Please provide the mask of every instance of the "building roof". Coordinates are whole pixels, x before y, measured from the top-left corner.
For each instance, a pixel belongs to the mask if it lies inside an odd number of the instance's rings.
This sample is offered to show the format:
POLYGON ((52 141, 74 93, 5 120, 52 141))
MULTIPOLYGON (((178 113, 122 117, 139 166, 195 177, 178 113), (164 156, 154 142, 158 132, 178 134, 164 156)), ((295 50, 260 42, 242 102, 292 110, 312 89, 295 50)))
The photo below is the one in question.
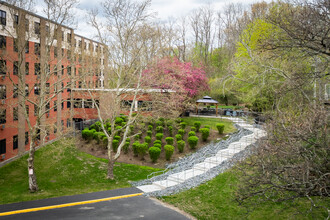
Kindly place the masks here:
POLYGON ((201 99, 199 99, 195 102, 198 103, 207 103, 214 104, 218 104, 219 102, 215 100, 208 96, 205 96, 201 99))

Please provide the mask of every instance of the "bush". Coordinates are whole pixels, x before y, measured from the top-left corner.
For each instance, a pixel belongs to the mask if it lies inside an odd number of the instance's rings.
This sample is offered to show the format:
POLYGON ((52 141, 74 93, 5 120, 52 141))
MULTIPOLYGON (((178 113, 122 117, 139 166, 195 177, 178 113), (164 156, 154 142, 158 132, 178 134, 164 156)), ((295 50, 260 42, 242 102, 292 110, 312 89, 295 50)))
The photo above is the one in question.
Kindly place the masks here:
POLYGON ((108 134, 111 135, 111 128, 110 126, 107 130, 108 134))
POLYGON ((199 138, 196 136, 190 136, 188 139, 188 143, 191 149, 195 149, 198 143, 199 138))
POLYGON ((178 135, 179 134, 183 137, 185 133, 185 130, 183 129, 179 129, 178 131, 178 135))
POLYGON ((126 142, 129 142, 130 144, 130 138, 126 138, 126 142))
POLYGON ((90 129, 92 132, 93 135, 95 132, 98 132, 94 129, 90 129))
POLYGON ((120 135, 122 131, 121 132, 122 126, 116 126, 115 129, 116 131, 117 129, 116 134, 120 136, 120 135))
POLYGON ((171 145, 165 145, 164 147, 166 160, 168 160, 169 161, 174 151, 174 147, 171 145))
POLYGON ((190 131, 188 134, 188 137, 192 136, 196 136, 196 133, 194 131, 190 131))
POLYGON ((140 143, 138 142, 140 141, 135 141, 132 145, 133 153, 136 158, 138 155, 138 147, 140 143))
POLYGON ((152 125, 148 125, 148 130, 151 131, 153 130, 153 126, 152 125))
POLYGON ((127 154, 129 150, 130 142, 128 142, 126 141, 123 147, 123 150, 124 154, 127 154))
POLYGON ((147 152, 149 147, 148 148, 148 143, 141 143, 143 144, 139 144, 138 147, 138 154, 142 157, 140 158, 144 158, 144 157, 147 152))
POLYGON ((153 163, 155 163, 159 157, 161 152, 161 151, 162 150, 157 147, 153 147, 149 148, 149 153, 150 159, 151 159, 153 163))
POLYGON ((129 126, 130 132, 131 136, 134 132, 134 126, 132 125, 129 126))
POLYGON ((219 133, 219 134, 223 134, 225 125, 223 124, 217 123, 219 124, 216 124, 217 129, 219 133))
POLYGON ((124 122, 127 122, 128 118, 128 116, 124 115, 120 117, 122 118, 124 122))
POLYGON ((115 120, 115 124, 119 126, 121 126, 124 121, 121 117, 116 117, 115 120))
POLYGON ((175 122, 179 124, 180 122, 181 124, 182 120, 181 118, 177 118, 176 120, 175 118, 175 122))
POLYGON ((175 137, 177 142, 181 140, 182 140, 182 135, 179 134, 175 135, 175 137))
POLYGON ((200 129, 200 130, 202 134, 202 137, 203 141, 207 141, 207 137, 208 138, 210 133, 210 129, 206 128, 204 128, 200 129))
POLYGON ((150 137, 152 136, 152 131, 150 130, 147 131, 147 136, 151 136, 150 137))
POLYGON ((196 131, 196 127, 191 127, 191 131, 196 131))
POLYGON ((87 130, 85 131, 86 139, 89 143, 93 138, 93 134, 94 134, 93 130, 87 130))
POLYGON ((151 137, 149 136, 145 136, 144 141, 145 139, 145 141, 148 145, 149 146, 151 142, 151 137))
POLYGON ((94 132, 93 135, 93 139, 97 141, 98 145, 100 142, 100 134, 103 132, 94 132))
POLYGON ((161 126, 157 126, 156 128, 156 132, 159 133, 163 133, 163 127, 161 126))
POLYGON ((181 140, 177 142, 177 147, 180 153, 182 153, 184 149, 186 143, 184 142, 186 141, 181 140))
POLYGON ((187 125, 187 123, 186 122, 182 122, 180 123, 181 129, 185 129, 187 125))
POLYGON ((163 126, 163 122, 158 120, 157 122, 156 120, 156 126, 163 126))
POLYGON ((196 128, 196 132, 199 132, 199 130, 201 126, 201 122, 200 121, 196 121, 195 123, 194 121, 194 127, 196 128))
POLYGON ((117 151, 119 145, 119 141, 114 139, 112 142, 112 148, 114 152, 118 152, 117 151))
POLYGON ((82 129, 82 138, 86 140, 88 139, 88 133, 91 131, 87 128, 86 127, 83 131, 82 129))
POLYGON ((119 141, 121 138, 120 136, 114 136, 115 137, 112 139, 117 140, 119 141))
POLYGON ((167 120, 166 125, 168 126, 166 127, 173 126, 173 122, 174 124, 173 120, 167 120))
POLYGON ((206 128, 210 129, 210 126, 209 125, 205 125, 204 128, 206 128))
POLYGON ((173 127, 172 126, 168 126, 169 136, 171 136, 172 138, 173 134, 173 127))
POLYGON ((156 147, 160 149, 162 148, 162 145, 157 143, 152 146, 155 147, 156 147))
POLYGON ((107 136, 102 132, 99 132, 99 138, 100 142, 104 140, 102 139, 107 136))
POLYGON ((168 145, 173 145, 174 141, 175 140, 171 137, 167 137, 166 139, 165 137, 165 140, 168 145))
POLYGON ((163 137, 163 133, 157 133, 156 135, 156 139, 161 141, 163 137))
POLYGON ((160 144, 161 145, 162 144, 161 140, 156 140, 152 143, 155 144, 160 144))
POLYGON ((106 130, 109 128, 111 128, 111 123, 107 122, 106 121, 105 126, 106 130))
POLYGON ((108 138, 107 137, 103 137, 103 141, 102 139, 103 143, 103 144, 106 148, 108 143, 108 138))
POLYGON ((92 130, 94 129, 96 132, 96 126, 97 125, 94 124, 90 125, 89 129, 92 130))
POLYGON ((159 119, 157 119, 163 123, 165 122, 165 118, 161 117, 159 119))
POLYGON ((137 141, 141 139, 141 134, 136 134, 138 135, 134 136, 134 139, 137 141))

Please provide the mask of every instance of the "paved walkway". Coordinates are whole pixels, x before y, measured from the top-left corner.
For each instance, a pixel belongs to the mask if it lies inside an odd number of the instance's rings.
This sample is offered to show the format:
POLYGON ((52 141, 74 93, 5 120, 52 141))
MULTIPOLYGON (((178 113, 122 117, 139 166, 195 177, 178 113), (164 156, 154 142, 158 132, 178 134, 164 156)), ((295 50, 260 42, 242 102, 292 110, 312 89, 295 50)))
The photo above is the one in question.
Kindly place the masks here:
POLYGON ((158 181, 155 181, 150 184, 140 186, 136 187, 146 193, 150 193, 165 190, 170 187, 174 187, 180 184, 185 184, 185 182, 193 178, 205 174, 209 170, 219 165, 225 161, 230 159, 236 154, 240 152, 250 145, 256 142, 260 138, 266 135, 265 131, 254 127, 252 125, 248 124, 241 118, 228 117, 227 119, 231 120, 243 128, 251 131, 252 134, 244 136, 239 141, 231 143, 228 148, 220 150, 213 156, 208 157, 202 162, 197 163, 191 168, 170 175, 166 177, 166 179, 158 181))

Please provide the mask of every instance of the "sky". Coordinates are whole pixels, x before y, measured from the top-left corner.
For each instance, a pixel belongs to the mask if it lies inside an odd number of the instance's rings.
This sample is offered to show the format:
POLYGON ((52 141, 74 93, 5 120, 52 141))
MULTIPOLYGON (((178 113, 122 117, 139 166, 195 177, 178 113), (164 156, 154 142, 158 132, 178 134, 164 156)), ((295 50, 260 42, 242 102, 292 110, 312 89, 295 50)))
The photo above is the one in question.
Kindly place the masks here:
MULTIPOLYGON (((248 5, 259 1, 257 0, 152 0, 150 10, 156 13, 159 20, 164 21, 168 20, 171 18, 178 18, 187 14, 193 10, 211 3, 212 8, 217 11, 222 10, 225 5, 232 3, 242 3, 248 5)), ((100 7, 100 3, 104 0, 79 0, 79 5, 74 9, 77 22, 75 33, 90 38, 94 38, 95 32, 91 26, 87 22, 87 11, 96 8, 100 7)), ((41 15, 41 8, 42 0, 36 0, 36 5, 37 13, 41 15)))

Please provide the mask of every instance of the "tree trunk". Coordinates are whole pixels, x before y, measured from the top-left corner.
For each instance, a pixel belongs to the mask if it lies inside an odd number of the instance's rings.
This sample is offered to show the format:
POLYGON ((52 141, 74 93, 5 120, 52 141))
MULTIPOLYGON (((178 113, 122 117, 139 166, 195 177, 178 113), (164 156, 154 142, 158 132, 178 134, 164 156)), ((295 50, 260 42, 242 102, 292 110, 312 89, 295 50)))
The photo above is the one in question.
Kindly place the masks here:
POLYGON ((109 159, 108 166, 107 180, 108 179, 109 179, 113 180, 114 178, 113 169, 114 171, 114 161, 113 159, 109 159))
POLYGON ((28 166, 29 184, 29 189, 31 193, 38 191, 37 179, 36 176, 34 166, 34 158, 35 150, 34 146, 31 146, 30 153, 29 151, 29 156, 27 162, 28 160, 28 166))

